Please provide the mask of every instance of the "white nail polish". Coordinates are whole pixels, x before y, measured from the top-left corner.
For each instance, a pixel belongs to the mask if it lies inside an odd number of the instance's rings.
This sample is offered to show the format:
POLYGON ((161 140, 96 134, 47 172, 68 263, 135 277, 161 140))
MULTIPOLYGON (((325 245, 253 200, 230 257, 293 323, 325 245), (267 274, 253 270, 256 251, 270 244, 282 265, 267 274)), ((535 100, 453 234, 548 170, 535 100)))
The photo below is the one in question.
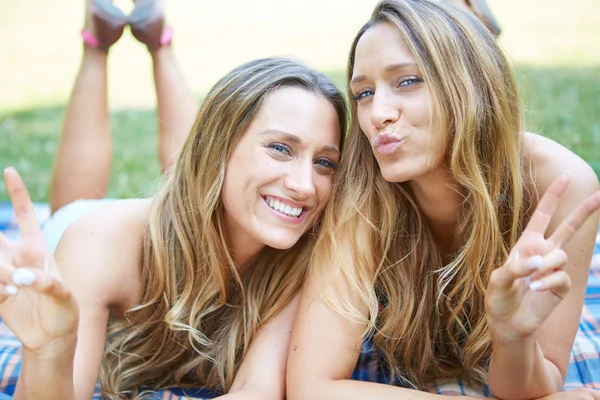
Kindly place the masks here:
POLYGON ((544 285, 543 284, 541 281, 537 280, 538 281, 531 282, 529 285, 530 290, 534 291, 542 289, 544 285))
POLYGON ((5 290, 9 295, 13 296, 17 294, 18 292, 18 288, 10 284, 5 286, 5 290))
POLYGON ((536 255, 527 259, 525 263, 525 267, 528 269, 537 269, 541 267, 543 263, 543 257, 540 255, 536 255))
POLYGON ((25 269, 18 269, 13 275, 13 282, 19 286, 27 286, 33 284, 35 280, 35 275, 32 271, 25 269))

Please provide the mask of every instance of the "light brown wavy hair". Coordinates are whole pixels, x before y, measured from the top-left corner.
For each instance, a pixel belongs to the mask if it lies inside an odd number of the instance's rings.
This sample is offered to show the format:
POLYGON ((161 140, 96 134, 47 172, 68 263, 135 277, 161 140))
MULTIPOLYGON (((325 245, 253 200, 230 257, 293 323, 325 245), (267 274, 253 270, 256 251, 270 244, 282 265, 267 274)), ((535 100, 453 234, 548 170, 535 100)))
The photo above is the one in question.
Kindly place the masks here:
POLYGON ((443 261, 440 250, 407 182, 391 183, 383 179, 369 142, 358 123, 356 101, 351 104, 351 125, 337 181, 330 200, 337 208, 325 213, 320 237, 315 248, 312 273, 319 277, 324 290, 336 274, 334 289, 338 296, 348 288, 359 296, 361 303, 357 306, 344 297, 336 303, 329 297, 325 298, 337 312, 355 321, 367 324, 365 335, 371 335, 390 375, 390 382, 421 388, 432 379, 461 378, 473 383, 486 381, 486 370, 491 353, 491 339, 486 322, 484 300, 487 283, 492 271, 502 265, 521 232, 536 198, 522 146, 524 132, 521 107, 516 84, 508 62, 492 36, 478 20, 444 1, 414 0, 383 0, 376 6, 370 19, 358 33, 351 47, 348 65, 348 82, 352 77, 357 43, 367 30, 379 24, 389 24, 397 28, 416 60, 430 94, 432 126, 445 134, 447 153, 445 161, 463 199, 455 232, 456 246, 450 260, 443 261), (344 261, 343 252, 352 249, 352 265, 344 261), (340 238, 347 238, 351 246, 340 246, 340 238), (339 275, 345 279, 343 288, 340 283, 339 275), (368 316, 360 309, 368 308, 368 316))
POLYGON ((286 250, 264 249, 257 262, 242 275, 235 266, 226 239, 222 192, 227 163, 234 148, 271 93, 283 87, 297 87, 325 97, 336 109, 342 134, 346 131, 347 108, 343 95, 327 77, 295 61, 283 58, 268 58, 250 62, 231 71, 212 88, 202 104, 191 132, 184 144, 176 164, 153 202, 147 227, 143 252, 141 304, 126 313, 126 320, 114 322, 109 326, 109 339, 101 374, 102 395, 110 399, 141 398, 155 390, 168 387, 202 387, 222 393, 229 389, 249 345, 259 328, 284 308, 298 291, 305 276, 315 238, 315 229, 302 236, 295 246, 286 250))

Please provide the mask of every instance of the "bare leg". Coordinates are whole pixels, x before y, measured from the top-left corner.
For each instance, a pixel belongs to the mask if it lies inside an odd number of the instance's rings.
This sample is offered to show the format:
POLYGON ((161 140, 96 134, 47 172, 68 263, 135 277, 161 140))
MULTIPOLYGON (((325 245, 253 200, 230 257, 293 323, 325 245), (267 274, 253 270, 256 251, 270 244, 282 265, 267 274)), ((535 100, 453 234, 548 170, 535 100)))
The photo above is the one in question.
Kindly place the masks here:
POLYGON ((501 28, 497 20, 491 11, 488 5, 486 0, 448 0, 452 3, 459 7, 472 12, 482 21, 494 36, 499 36, 501 32, 501 28))
POLYGON ((85 46, 82 61, 67 108, 54 165, 50 193, 50 204, 52 212, 69 203, 81 198, 91 199, 104 197, 108 185, 111 157, 111 141, 107 103, 107 53, 85 46))
POLYGON ((50 190, 50 205, 52 212, 71 202, 81 198, 92 199, 104 197, 108 184, 111 159, 111 141, 107 100, 107 53, 111 45, 119 39, 127 22, 126 16, 111 4, 110 0, 86 0, 86 8, 84 30, 84 37, 87 43, 84 47, 82 62, 74 84, 67 108, 55 159, 50 190))
POLYGON ((157 99, 158 126, 159 130, 158 153, 163 173, 167 172, 174 162, 180 148, 188 134, 193 122, 196 112, 196 104, 191 92, 176 61, 170 44, 173 30, 165 25, 164 0, 135 0, 136 5, 130 17, 131 31, 134 37, 146 46, 152 57, 154 77, 157 99))
POLYGON ((171 46, 165 46, 152 53, 155 85, 157 98, 157 108, 159 131, 158 153, 163 173, 168 171, 174 162, 179 151, 192 126, 197 110, 196 102, 184 77, 175 59, 171 46))

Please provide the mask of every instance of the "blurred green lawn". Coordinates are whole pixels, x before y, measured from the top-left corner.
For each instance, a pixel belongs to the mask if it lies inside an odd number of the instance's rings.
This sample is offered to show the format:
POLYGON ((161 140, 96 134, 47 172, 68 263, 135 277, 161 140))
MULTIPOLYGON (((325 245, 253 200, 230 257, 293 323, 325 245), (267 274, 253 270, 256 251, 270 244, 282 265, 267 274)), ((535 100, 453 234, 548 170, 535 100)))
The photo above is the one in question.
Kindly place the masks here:
MULTIPOLYGON (((488 0, 504 29, 500 42, 513 61, 526 105, 529 129, 553 138, 571 149, 591 164, 600 177, 600 9, 598 0, 572 0, 567 4, 557 0, 488 0)), ((304 0, 300 2, 273 0, 232 0, 220 2, 210 1, 168 0, 167 9, 170 21, 176 28, 174 45, 183 71, 199 99, 220 76, 235 66, 253 58, 270 55, 295 55, 327 73, 343 87, 345 58, 352 37, 369 15, 376 0, 304 0)), ((51 168, 65 106, 81 53, 79 32, 83 10, 83 1, 48 0, 44 2, 21 0, 0 3, 0 126, 0 168, 13 164, 21 172, 35 201, 46 201, 51 168)), ((142 47, 127 34, 110 53, 109 96, 114 143, 113 167, 108 197, 124 197, 147 195, 155 185, 160 172, 156 158, 156 124, 150 62, 142 47)), ((5 188, 0 184, 0 200, 7 200, 5 188)), ((123 1, 117 2, 126 8, 131 6, 123 1)))

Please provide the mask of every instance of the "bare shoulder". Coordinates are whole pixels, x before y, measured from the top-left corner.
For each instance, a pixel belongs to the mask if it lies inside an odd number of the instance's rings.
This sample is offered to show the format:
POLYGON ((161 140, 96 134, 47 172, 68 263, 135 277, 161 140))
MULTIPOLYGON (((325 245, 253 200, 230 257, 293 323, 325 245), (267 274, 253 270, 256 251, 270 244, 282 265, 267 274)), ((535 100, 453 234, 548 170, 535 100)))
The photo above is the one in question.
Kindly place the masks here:
POLYGON ((128 309, 139 301, 139 288, 141 280, 141 262, 144 233, 152 200, 144 199, 133 199, 116 201, 91 212, 72 223, 65 232, 55 253, 55 257, 65 280, 80 302, 87 299, 96 303, 102 303, 107 307, 119 309, 128 309))
POLYGON ((569 171, 572 177, 567 196, 567 200, 580 202, 599 189, 598 179, 592 168, 583 160, 567 148, 552 140, 543 136, 531 133, 525 133, 525 153, 527 157, 531 161, 533 169, 533 178, 536 186, 541 196, 553 181, 563 172, 569 171))

